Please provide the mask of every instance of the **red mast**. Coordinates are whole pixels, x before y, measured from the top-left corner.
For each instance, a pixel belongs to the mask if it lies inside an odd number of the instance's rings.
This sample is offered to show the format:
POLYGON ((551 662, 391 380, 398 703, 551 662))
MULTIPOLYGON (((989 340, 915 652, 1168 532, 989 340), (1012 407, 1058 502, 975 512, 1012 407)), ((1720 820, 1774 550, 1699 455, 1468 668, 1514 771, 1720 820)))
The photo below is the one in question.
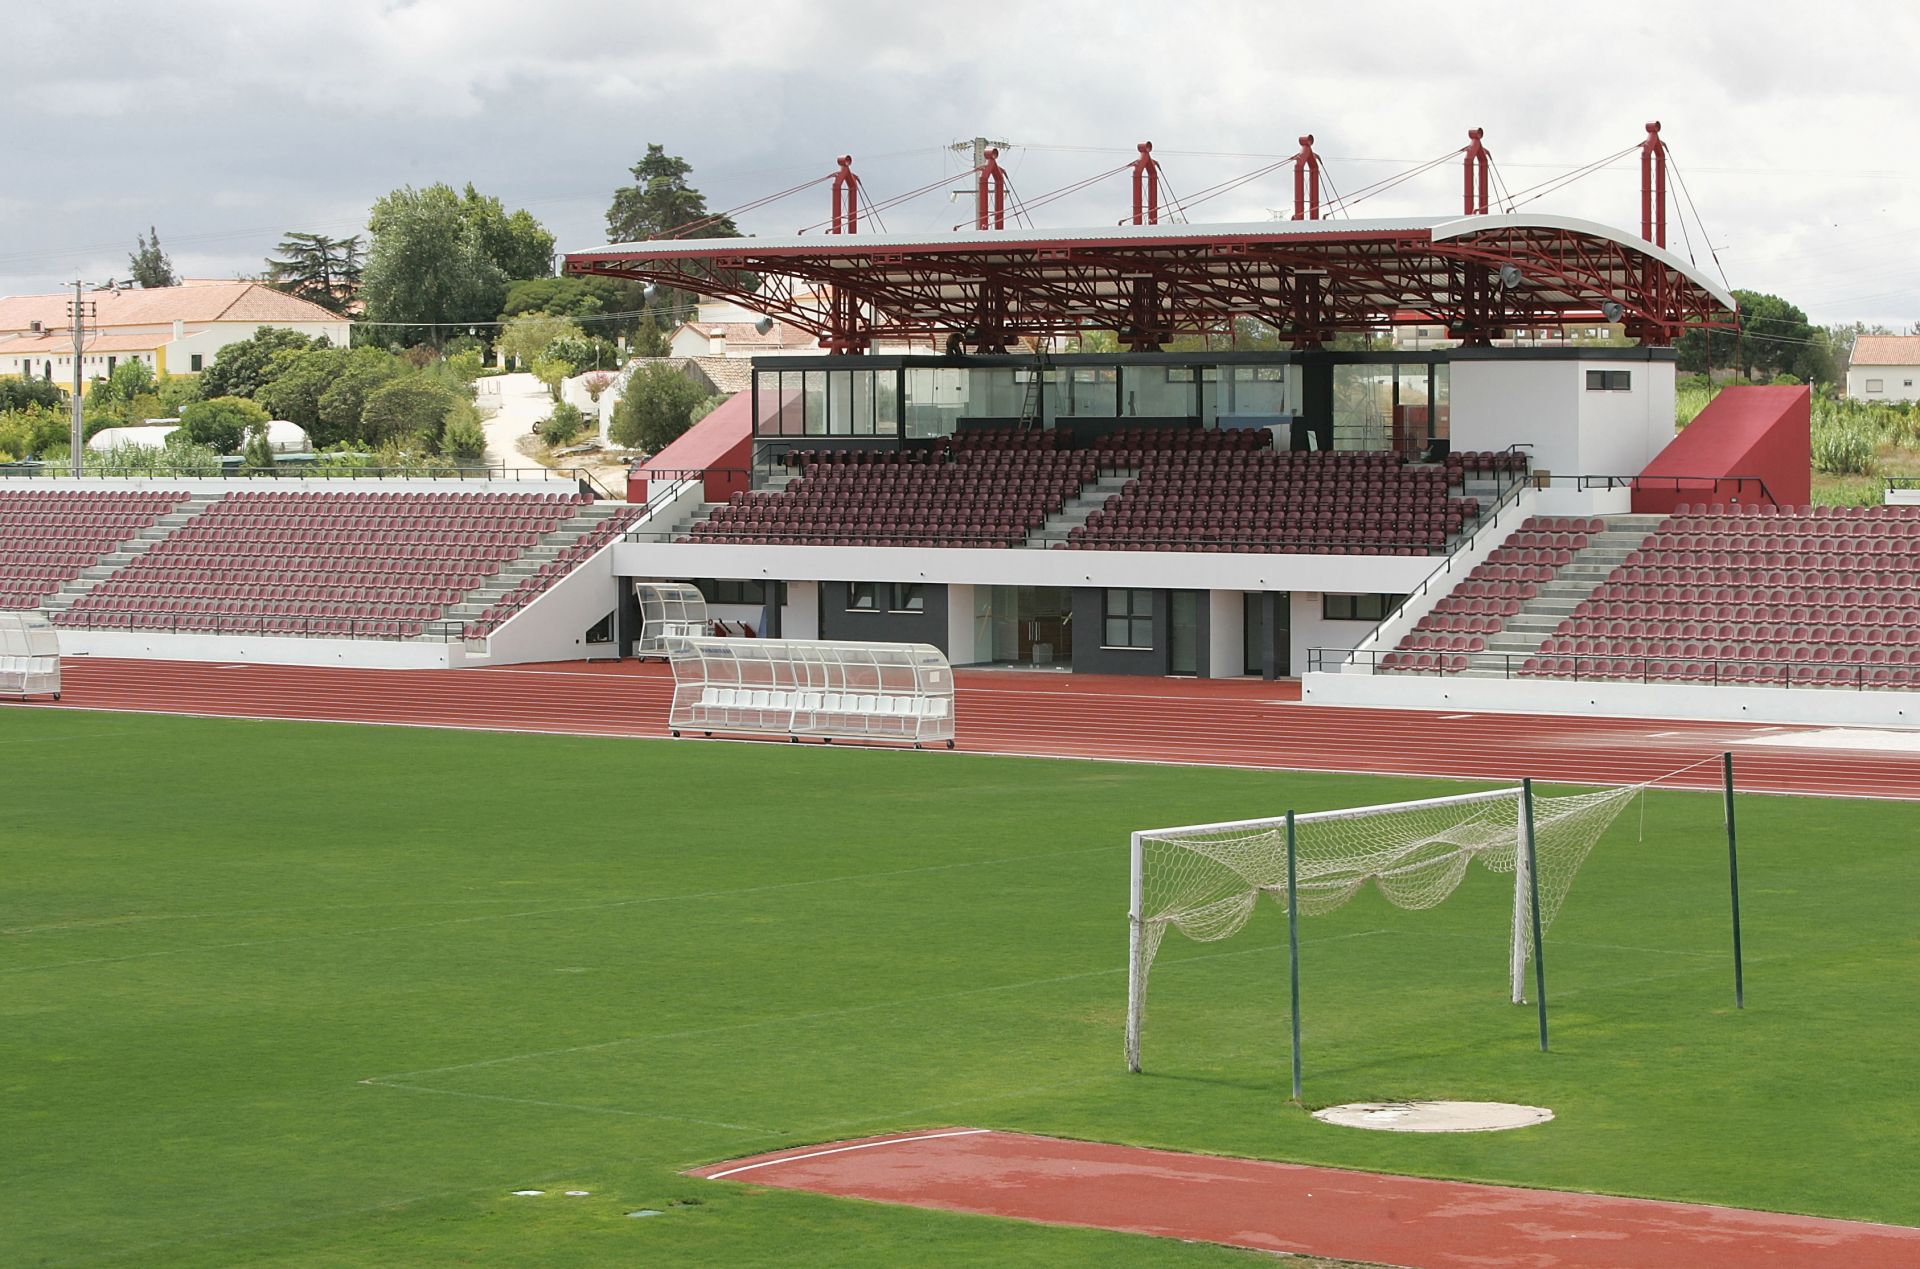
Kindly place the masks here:
POLYGON ((844 155, 837 158, 838 168, 832 179, 832 213, 830 234, 858 233, 858 206, 860 186, 859 180, 851 168, 851 155, 844 155))
POLYGON ((977 170, 976 199, 976 229, 1005 229, 1005 204, 1006 174, 997 162, 999 152, 997 148, 987 148, 984 154, 984 160, 977 170))
POLYGON ((1300 137, 1301 150, 1294 157, 1294 207, 1293 220, 1318 220, 1320 216, 1320 161, 1313 149, 1314 138, 1311 133, 1300 137))
POLYGON ((1464 215, 1484 215, 1488 213, 1490 152, 1481 144, 1485 129, 1472 127, 1469 131, 1469 145, 1464 149, 1463 175, 1464 215))
POLYGON ((1137 144, 1140 157, 1132 162, 1132 224, 1158 224, 1159 202, 1159 164, 1151 157, 1152 143, 1148 141, 1137 144))
POLYGON ((1663 249, 1666 245, 1666 150, 1660 137, 1661 125, 1659 121, 1650 121, 1645 126, 1647 135, 1641 147, 1641 208, 1642 236, 1663 249))

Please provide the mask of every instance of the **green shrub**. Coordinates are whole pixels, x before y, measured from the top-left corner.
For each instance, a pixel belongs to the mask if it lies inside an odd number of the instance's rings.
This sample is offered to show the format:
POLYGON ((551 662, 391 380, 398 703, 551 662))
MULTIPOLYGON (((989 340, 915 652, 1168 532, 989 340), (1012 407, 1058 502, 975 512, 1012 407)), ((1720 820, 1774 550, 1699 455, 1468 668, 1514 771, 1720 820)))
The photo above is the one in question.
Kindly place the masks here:
POLYGON ((585 429, 585 418, 580 410, 569 403, 561 402, 555 406, 548 420, 541 425, 541 437, 549 447, 564 446, 576 438, 585 429))

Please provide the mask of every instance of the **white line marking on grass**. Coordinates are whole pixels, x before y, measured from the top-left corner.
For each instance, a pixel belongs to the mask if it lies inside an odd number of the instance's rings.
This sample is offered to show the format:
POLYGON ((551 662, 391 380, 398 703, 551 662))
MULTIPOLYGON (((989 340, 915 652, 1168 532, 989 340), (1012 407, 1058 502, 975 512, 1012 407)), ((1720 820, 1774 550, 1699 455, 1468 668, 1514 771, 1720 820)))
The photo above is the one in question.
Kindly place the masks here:
POLYGON ((367 1079, 358 1083, 368 1086, 470 1099, 627 1117, 635 1117, 702 1125, 755 1134, 778 1134, 780 1130, 757 1126, 742 1125, 690 1116, 542 1100, 431 1087, 379 1079, 367 1079))
POLYGON ((170 949, 35 965, 0 968, 0 975, 47 971, 203 952, 224 951, 335 938, 385 934, 481 922, 556 915, 695 900, 721 899, 818 885, 879 880, 944 871, 1004 865, 1112 851, 1109 845, 986 860, 964 861, 900 869, 771 883, 761 886, 609 900, 505 913, 488 913, 413 924, 335 931, 170 949))
POLYGON ((968 1129, 903 1137, 839 1147, 769 1160, 708 1174, 705 1179, 714 1180, 765 1167, 891 1145, 904 1144, 928 1140, 986 1134, 993 1130, 979 1129, 968 1129))
MULTIPOLYGON (((1123 966, 956 991, 797 1014, 768 1015, 744 1021, 661 1033, 624 1036, 604 1041, 477 1060, 470 1062, 369 1077, 359 1082, 368 1084, 385 1084, 426 1076, 602 1050, 634 1044, 662 1043, 771 1026, 784 1026, 902 1008, 918 1007, 942 1001, 1124 974, 1128 967, 1123 966)), ((1175 958, 1156 963, 1156 968, 1170 969, 1199 962, 1242 957, 1281 950, 1284 943, 1175 958)), ((1307 945, 1318 945, 1388 933, 1382 928, 1301 941, 1307 945)))

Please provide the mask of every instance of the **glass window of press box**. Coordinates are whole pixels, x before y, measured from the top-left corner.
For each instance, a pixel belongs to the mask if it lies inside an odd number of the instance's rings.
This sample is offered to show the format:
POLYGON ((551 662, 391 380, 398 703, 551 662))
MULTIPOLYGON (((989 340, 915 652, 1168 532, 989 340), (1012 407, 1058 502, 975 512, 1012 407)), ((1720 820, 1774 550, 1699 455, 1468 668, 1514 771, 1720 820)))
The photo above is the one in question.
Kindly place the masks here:
MULTIPOLYGON (((1195 421, 1208 427, 1277 427, 1304 415, 1304 367, 1287 360, 1259 363, 1151 354, 1138 362, 1063 355, 1039 367, 1029 358, 1000 358, 985 364, 913 364, 913 358, 874 358, 873 366, 755 366, 756 432, 759 436, 929 439, 955 433, 964 425, 1031 421, 1051 427, 1061 420, 1195 421)), ((1444 361, 1370 360, 1332 364, 1332 436, 1335 449, 1415 451, 1449 435, 1449 375, 1444 361)))

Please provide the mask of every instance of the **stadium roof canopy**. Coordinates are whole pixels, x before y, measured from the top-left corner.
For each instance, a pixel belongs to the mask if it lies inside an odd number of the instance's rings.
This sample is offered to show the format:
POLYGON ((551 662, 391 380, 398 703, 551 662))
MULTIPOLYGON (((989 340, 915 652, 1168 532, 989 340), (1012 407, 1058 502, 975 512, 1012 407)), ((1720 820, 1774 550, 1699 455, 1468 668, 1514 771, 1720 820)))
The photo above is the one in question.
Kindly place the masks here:
POLYGON ((1486 343, 1506 328, 1620 320, 1629 334, 1654 343, 1670 343, 1687 324, 1729 322, 1736 302, 1728 290, 1673 253, 1617 229, 1565 216, 1496 214, 1437 218, 1308 220, 1226 224, 1153 224, 1083 228, 645 241, 573 252, 565 256, 564 273, 621 277, 733 298, 819 335, 827 347, 855 351, 879 337, 958 333, 966 343, 994 351, 1017 337, 1111 329, 1135 347, 1150 347, 1180 334, 1216 331, 1233 316, 1255 316, 1302 343, 1393 324, 1441 324, 1467 343, 1486 343))

